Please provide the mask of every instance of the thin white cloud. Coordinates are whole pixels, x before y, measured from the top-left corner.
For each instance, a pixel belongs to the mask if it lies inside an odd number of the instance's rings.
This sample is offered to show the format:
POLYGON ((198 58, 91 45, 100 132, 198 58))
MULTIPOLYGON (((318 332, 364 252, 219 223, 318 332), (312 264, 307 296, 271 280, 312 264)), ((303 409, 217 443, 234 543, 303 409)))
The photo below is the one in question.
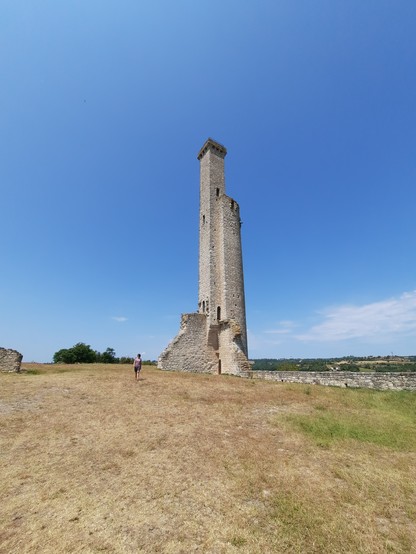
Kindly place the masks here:
POLYGON ((127 318, 123 316, 114 316, 111 318, 115 321, 119 322, 123 322, 127 321, 128 318, 127 318))
POLYGON ((294 321, 290 320, 282 320, 277 323, 283 327, 286 327, 291 328, 296 327, 297 324, 294 321))
POLYGON ((416 291, 407 292, 398 297, 360 306, 348 305, 331 308, 319 313, 324 317, 323 322, 311 327, 306 333, 295 336, 300 341, 336 341, 352 339, 375 339, 382 340, 386 338, 400 335, 405 336, 416 334, 416 291))
POLYGON ((294 331, 292 330, 297 326, 296 323, 290 320, 283 320, 279 322, 278 321, 279 328, 266 330, 265 333, 268 334, 288 334, 294 331))

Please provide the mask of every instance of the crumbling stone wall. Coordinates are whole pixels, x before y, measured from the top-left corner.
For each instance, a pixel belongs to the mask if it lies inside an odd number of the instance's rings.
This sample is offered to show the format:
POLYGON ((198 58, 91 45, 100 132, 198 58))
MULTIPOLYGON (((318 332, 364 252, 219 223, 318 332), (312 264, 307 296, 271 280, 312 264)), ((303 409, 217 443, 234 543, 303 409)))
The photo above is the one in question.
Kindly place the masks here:
POLYGON ((243 372, 251 370, 251 365, 245 354, 245 346, 243 343, 243 339, 240 325, 233 319, 228 319, 220 322, 219 329, 219 346, 218 353, 221 364, 218 372, 237 375, 243 372))
POLYGON ((400 373, 392 372, 388 373, 340 372, 327 372, 271 371, 250 371, 241 376, 250 378, 292 383, 315 384, 330 386, 357 388, 368 388, 380 390, 405 390, 416 391, 416 372, 408 373, 400 373))
POLYGON ((206 318, 205 314, 191 313, 182 315, 180 330, 178 334, 161 354, 158 361, 158 365, 161 369, 168 370, 186 371, 195 372, 207 372, 211 373, 216 370, 217 364, 217 359, 212 349, 207 345, 207 331, 206 318))
POLYGON ((219 251, 223 275, 222 284, 222 292, 220 300, 222 319, 234 320, 239 329, 240 343, 241 349, 247 357, 248 354, 245 300, 241 235, 241 223, 239 206, 235 200, 224 194, 218 203, 220 208, 219 213, 219 225, 221 237, 221 247, 219 251))
POLYGON ((21 362, 23 357, 20 353, 15 350, 10 349, 0 348, 0 372, 20 372, 21 366, 21 362))

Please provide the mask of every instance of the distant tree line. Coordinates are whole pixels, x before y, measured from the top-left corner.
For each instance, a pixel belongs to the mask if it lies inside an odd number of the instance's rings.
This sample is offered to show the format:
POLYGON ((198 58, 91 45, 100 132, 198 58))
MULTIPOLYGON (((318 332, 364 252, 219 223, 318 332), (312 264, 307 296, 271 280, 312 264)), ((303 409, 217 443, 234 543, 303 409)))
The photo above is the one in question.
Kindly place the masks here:
MULTIPOLYGON (((96 351, 91 348, 91 346, 81 342, 79 342, 71 348, 62 349, 56 352, 53 356, 53 362, 56 363, 72 364, 81 363, 95 363, 118 364, 133 364, 134 358, 132 357, 117 357, 114 349, 109 347, 103 352, 96 351)), ((143 364, 150 364, 155 365, 156 361, 143 360, 143 364)))
POLYGON ((396 357, 397 356, 375 357, 359 357, 349 356, 344 358, 292 359, 275 359, 265 358, 252 360, 252 370, 257 371, 312 371, 316 372, 331 371, 341 371, 358 372, 362 371, 383 372, 416 372, 416 356, 396 357))
POLYGON ((322 359, 274 359, 265 358, 253 360, 252 370, 285 371, 329 371, 327 366, 328 360, 322 359))

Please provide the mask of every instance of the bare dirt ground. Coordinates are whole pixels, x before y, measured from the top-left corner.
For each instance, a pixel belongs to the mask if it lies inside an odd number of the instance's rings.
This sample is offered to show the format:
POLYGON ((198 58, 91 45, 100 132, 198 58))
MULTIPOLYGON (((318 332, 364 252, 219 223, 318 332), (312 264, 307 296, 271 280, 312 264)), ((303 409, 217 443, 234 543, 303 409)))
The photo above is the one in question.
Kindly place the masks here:
MULTIPOLYGON (((416 552, 416 514, 415 451, 395 451, 384 447, 352 441, 323 448, 290 427, 284 416, 297 413, 307 414, 334 399, 337 392, 330 388, 251 381, 234 377, 167 373, 148 366, 143 367, 142 380, 136 383, 130 366, 25 366, 38 374, 0 374, 0 553, 250 553, 353 553, 416 552)), ((344 396, 355 392, 343 391, 344 396)))

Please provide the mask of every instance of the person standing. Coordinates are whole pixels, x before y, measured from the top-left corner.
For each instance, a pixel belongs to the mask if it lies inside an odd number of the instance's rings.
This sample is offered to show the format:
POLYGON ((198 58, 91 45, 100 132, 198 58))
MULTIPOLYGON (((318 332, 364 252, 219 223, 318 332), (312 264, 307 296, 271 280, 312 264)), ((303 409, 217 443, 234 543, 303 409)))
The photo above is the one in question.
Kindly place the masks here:
POLYGON ((137 381, 139 380, 139 376, 141 371, 142 366, 142 362, 141 355, 139 352, 134 360, 134 365, 133 363, 135 373, 135 377, 137 381))

